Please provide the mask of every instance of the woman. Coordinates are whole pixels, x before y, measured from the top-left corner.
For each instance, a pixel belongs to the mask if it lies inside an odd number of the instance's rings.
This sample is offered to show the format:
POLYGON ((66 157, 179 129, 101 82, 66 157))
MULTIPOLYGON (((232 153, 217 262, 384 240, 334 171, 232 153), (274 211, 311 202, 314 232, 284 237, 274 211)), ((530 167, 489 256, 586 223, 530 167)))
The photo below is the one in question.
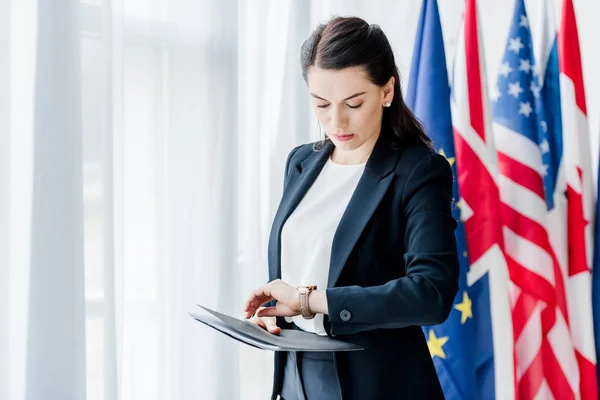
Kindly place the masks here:
POLYGON ((420 326, 440 324, 448 317, 458 286, 458 261, 454 232, 456 223, 451 214, 453 176, 447 160, 433 151, 430 139, 402 100, 399 76, 390 44, 381 29, 358 18, 338 18, 318 27, 304 43, 301 50, 302 73, 310 91, 315 112, 327 136, 322 142, 302 145, 292 150, 287 159, 283 196, 273 223, 269 244, 269 283, 254 291, 245 305, 246 318, 277 335, 282 328, 299 329, 362 345, 363 351, 332 353, 276 352, 272 398, 295 399, 437 399, 444 397, 420 326))

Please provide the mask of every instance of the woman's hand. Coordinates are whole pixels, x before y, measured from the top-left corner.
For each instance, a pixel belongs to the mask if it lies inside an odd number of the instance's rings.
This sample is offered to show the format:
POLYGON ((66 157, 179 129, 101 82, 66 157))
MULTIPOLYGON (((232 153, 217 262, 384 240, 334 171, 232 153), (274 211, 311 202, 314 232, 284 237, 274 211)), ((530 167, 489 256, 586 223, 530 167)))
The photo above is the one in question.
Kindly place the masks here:
MULTIPOLYGON (((279 335, 281 332, 281 328, 276 325, 276 317, 259 317, 255 316, 247 320, 252 323, 253 323, 266 330, 272 334, 279 335)), ((264 308, 265 307, 260 307, 257 312, 264 308)))
POLYGON ((292 317, 300 314, 299 298, 297 288, 279 279, 272 281, 265 285, 255 290, 247 300, 244 310, 246 314, 245 318, 250 318, 253 314, 257 317, 275 316, 292 317), (273 307, 259 307, 263 304, 272 300, 276 300, 276 305, 273 307))

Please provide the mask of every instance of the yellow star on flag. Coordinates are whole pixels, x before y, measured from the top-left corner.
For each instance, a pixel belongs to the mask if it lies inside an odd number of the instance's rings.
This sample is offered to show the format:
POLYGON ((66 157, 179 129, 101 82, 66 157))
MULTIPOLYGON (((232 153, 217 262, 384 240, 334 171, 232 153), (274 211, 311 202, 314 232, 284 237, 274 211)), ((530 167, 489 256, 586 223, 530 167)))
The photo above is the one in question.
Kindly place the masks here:
POLYGON ((459 221, 462 217, 462 204, 460 200, 455 202, 454 203, 454 204, 459 213, 458 217, 459 221))
POLYGON ((439 152, 439 154, 445 157, 448 161, 451 167, 454 163, 455 162, 455 158, 453 157, 448 158, 445 153, 443 149, 440 149, 439 152))
POLYGON ((464 324, 468 318, 472 318, 473 317, 472 312, 472 303, 466 291, 464 291, 463 294, 463 298, 462 302, 453 307, 461 312, 461 324, 464 324))
POLYGON ((441 357, 439 358, 445 359, 446 357, 442 347, 448 341, 448 337, 439 337, 441 338, 436 337, 434 330, 430 328, 429 333, 429 339, 427 340, 427 344, 432 358, 436 356, 441 357))

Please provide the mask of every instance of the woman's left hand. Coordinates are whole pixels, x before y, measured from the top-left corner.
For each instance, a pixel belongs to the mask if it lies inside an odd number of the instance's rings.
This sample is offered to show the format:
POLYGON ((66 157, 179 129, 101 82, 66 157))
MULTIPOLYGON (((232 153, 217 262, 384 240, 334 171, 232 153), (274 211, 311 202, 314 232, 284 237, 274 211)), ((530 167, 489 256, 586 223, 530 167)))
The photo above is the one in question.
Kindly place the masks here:
POLYGON ((300 309, 298 292, 297 288, 279 279, 272 281, 265 285, 255 290, 247 300, 244 310, 246 314, 245 318, 250 318, 256 312, 257 317, 270 316, 281 316, 292 317, 300 314, 300 309), (273 307, 266 307, 256 311, 263 304, 272 300, 276 300, 276 305, 273 307))

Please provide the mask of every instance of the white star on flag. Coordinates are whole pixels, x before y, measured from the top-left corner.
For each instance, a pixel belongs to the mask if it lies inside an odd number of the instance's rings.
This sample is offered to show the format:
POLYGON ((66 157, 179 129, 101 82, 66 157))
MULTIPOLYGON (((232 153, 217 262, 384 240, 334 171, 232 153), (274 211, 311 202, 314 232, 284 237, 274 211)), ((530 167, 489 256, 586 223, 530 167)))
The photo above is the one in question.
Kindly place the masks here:
POLYGON ((548 172, 548 170, 549 166, 547 164, 543 164, 542 167, 543 168, 542 172, 541 172, 544 177, 547 176, 548 172))
POLYGON ((504 62, 505 63, 500 64, 499 73, 506 78, 511 71, 512 73, 512 69, 509 64, 508 61, 504 62))
POLYGON ((525 15, 521 15, 520 18, 519 26, 522 27, 528 27, 528 21, 526 16, 525 15))
POLYGON ((525 117, 529 117, 529 116, 533 111, 533 110, 530 103, 528 102, 525 103, 521 102, 520 103, 519 114, 521 114, 525 116, 525 117))
POLYGON ((532 92, 535 98, 539 98, 541 87, 535 84, 536 83, 532 81, 530 84, 530 89, 532 92))
POLYGON ((523 90, 520 86, 520 82, 518 81, 517 81, 513 83, 509 83, 509 88, 508 93, 512 95, 516 98, 518 98, 521 92, 522 94, 523 90))
POLYGON ((519 71, 523 71, 527 73, 529 73, 532 68, 532 65, 530 64, 530 60, 526 59, 522 59, 520 60, 519 71))
POLYGON ((518 37, 514 39, 509 39, 509 49, 515 52, 515 53, 519 53, 520 49, 524 48, 524 46, 521 41, 520 37, 518 37))
POLYGON ((534 63, 536 64, 532 65, 533 75, 535 78, 539 79, 539 78, 541 74, 541 68, 539 64, 540 63, 534 63))
POLYGON ((490 97, 493 102, 497 101, 498 99, 501 95, 500 91, 497 85, 494 85, 491 90, 490 97))
POLYGON ((541 127, 544 132, 547 132, 547 125, 546 121, 541 121, 540 124, 541 127))
MULTIPOLYGON (((549 152, 549 144, 547 140, 545 138, 540 144, 540 151, 541 149, 542 153, 546 153, 549 152)), ((545 122, 543 121, 541 122, 545 124, 545 122)))

